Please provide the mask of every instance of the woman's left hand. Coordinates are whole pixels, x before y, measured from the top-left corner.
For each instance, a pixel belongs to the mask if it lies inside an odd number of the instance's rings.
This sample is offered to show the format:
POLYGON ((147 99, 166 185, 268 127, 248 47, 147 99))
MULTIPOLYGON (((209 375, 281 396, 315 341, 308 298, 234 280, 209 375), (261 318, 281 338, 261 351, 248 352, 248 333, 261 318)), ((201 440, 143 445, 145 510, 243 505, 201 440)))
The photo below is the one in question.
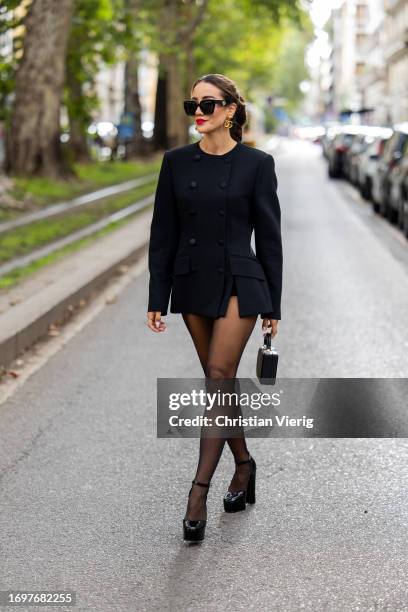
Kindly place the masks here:
POLYGON ((273 339, 276 335, 277 333, 278 321, 280 320, 270 319, 263 319, 262 326, 262 330, 265 334, 268 328, 272 328, 271 331, 271 336, 273 339))

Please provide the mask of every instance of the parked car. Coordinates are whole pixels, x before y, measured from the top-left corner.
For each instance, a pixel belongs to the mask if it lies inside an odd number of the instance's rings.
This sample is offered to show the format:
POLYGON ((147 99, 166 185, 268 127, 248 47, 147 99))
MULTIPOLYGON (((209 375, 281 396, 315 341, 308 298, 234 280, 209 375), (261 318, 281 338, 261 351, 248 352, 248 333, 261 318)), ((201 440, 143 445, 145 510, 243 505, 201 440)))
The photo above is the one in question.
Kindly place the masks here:
POLYGON ((361 134, 357 134, 354 138, 350 148, 345 154, 344 161, 344 176, 353 184, 357 184, 358 178, 358 166, 361 155, 373 141, 373 138, 363 133, 361 134))
POLYGON ((404 171, 401 184, 401 194, 399 212, 399 216, 398 223, 402 230, 406 238, 408 238, 408 152, 406 148, 406 154, 404 157, 404 171))
POLYGON ((357 175, 357 185, 360 190, 361 195, 364 199, 369 200, 372 198, 372 188, 373 178, 377 170, 379 160, 383 154, 385 145, 386 143, 392 135, 392 129, 388 128, 382 128, 380 132, 381 135, 374 137, 374 141, 365 148, 359 156, 357 175))
POLYGON ((393 134, 385 145, 383 154, 379 161, 376 172, 373 177, 372 191, 373 203, 373 207, 376 212, 380 212, 383 216, 393 218, 394 214, 390 205, 390 198, 391 184, 390 180, 392 171, 400 162, 405 145, 408 138, 408 122, 395 126, 393 134))
POLYGON ((363 126, 355 126, 358 132, 353 140, 352 144, 348 151, 346 152, 344 160, 344 176, 349 179, 352 184, 359 186, 359 168, 363 157, 368 148, 372 145, 379 136, 391 137, 393 131, 389 128, 385 128, 377 126, 363 126))
POLYGON ((320 125, 313 125, 309 126, 294 126, 292 132, 294 136, 302 140, 306 140, 317 144, 321 144, 322 140, 326 133, 326 129, 320 125))
POLYGON ((334 138, 327 145, 328 172, 330 177, 340 177, 349 178, 352 182, 357 184, 358 180, 358 174, 357 167, 359 163, 359 157, 364 150, 373 142, 374 138, 378 136, 384 128, 373 126, 351 124, 338 126, 334 138))
POLYGON ((328 159, 328 152, 333 141, 336 135, 339 131, 340 126, 338 125, 330 125, 326 127, 325 134, 321 137, 320 142, 322 149, 322 153, 324 158, 328 159))
POLYGON ((408 219, 403 217, 408 217, 408 211, 405 210, 405 205, 408 199, 406 189, 408 185, 407 181, 408 177, 408 137, 401 151, 401 157, 399 163, 394 165, 394 166, 390 172, 389 183, 390 181, 390 190, 388 212, 388 217, 391 222, 395 222, 404 232, 407 236, 408 219))
POLYGON ((341 126, 340 130, 329 144, 327 151, 328 163, 328 174, 330 178, 340 178, 344 176, 344 162, 346 153, 350 148, 356 135, 356 132, 353 126, 341 126))

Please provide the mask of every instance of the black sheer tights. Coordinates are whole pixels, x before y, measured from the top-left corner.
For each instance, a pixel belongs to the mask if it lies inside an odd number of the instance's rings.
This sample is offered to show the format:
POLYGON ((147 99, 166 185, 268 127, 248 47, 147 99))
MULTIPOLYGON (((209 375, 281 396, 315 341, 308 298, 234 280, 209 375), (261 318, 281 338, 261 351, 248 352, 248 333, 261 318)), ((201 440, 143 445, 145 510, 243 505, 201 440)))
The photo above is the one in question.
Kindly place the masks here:
MULTIPOLYGON (((230 393, 236 392, 235 378, 243 351, 255 326, 257 316, 239 318, 237 297, 231 295, 225 317, 214 319, 194 314, 182 314, 183 318, 195 346, 206 380, 206 391, 214 393, 218 391, 230 393)), ((243 429, 235 425, 231 431, 231 437, 226 437, 225 427, 222 434, 216 427, 203 427, 201 432, 198 463, 195 478, 198 482, 209 483, 219 462, 226 440, 236 461, 247 460, 249 456, 243 429)), ((194 484, 189 499, 185 519, 196 520, 206 518, 206 500, 208 489, 194 484)), ((233 491, 246 488, 250 472, 250 464, 245 464, 237 467, 228 490, 233 491)), ((236 416, 240 413, 239 404, 229 406, 213 406, 209 414, 214 418, 218 414, 236 416)))

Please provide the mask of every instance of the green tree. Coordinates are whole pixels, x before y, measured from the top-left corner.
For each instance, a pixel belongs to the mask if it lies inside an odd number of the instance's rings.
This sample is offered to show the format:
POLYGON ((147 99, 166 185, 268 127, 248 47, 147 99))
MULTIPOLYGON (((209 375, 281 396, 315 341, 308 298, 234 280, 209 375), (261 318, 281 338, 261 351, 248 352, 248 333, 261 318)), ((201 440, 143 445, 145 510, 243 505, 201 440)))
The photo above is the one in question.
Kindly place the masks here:
POLYGON ((92 119, 94 112, 98 109, 99 103, 95 87, 95 79, 101 67, 113 64, 117 61, 124 58, 124 48, 126 44, 126 21, 128 17, 126 13, 124 0, 75 0, 73 19, 68 46, 67 61, 67 76, 64 94, 64 101, 69 119, 70 147, 73 158, 78 161, 84 161, 88 159, 89 155, 87 143, 87 129, 92 119))
POLYGON ((283 96, 288 99, 290 108, 295 108, 302 98, 298 85, 307 75, 304 59, 305 50, 313 35, 310 19, 297 2, 258 1, 254 2, 226 0, 221 4, 214 1, 209 4, 209 9, 196 37, 194 55, 196 76, 212 72, 223 72, 236 81, 247 100, 258 104, 267 113, 266 97, 271 96, 283 96))
MULTIPOLYGON (((200 74, 212 72, 224 72, 241 83, 244 89, 256 95, 258 88, 269 83, 282 34, 282 28, 285 22, 301 23, 303 11, 299 0, 209 0, 198 3, 194 1, 162 0, 159 16, 157 36, 153 37, 152 44, 159 56, 159 77, 156 102, 155 135, 156 146, 170 147, 187 142, 189 121, 182 112, 182 99, 189 96, 192 83, 200 74)), ((150 4, 151 10, 157 10, 157 2, 150 4)))
POLYGON ((57 3, 52 0, 33 0, 28 6, 24 19, 24 51, 16 71, 13 103, 6 131, 6 152, 5 169, 7 173, 29 175, 40 174, 56 177, 68 175, 69 171, 63 159, 60 138, 60 117, 61 101, 65 78, 65 68, 68 38, 71 24, 74 0, 61 0, 57 3))
POLYGON ((272 76, 271 89, 275 96, 284 98, 287 102, 286 110, 292 115, 297 109, 304 96, 299 87, 300 82, 308 78, 309 74, 304 60, 306 47, 311 42, 313 35, 312 27, 307 27, 301 30, 291 27, 286 32, 281 42, 276 67, 272 76))
POLYGON ((15 86, 15 76, 23 48, 23 30, 22 25, 23 21, 22 16, 17 14, 15 9, 21 5, 21 0, 2 0, 0 8, 0 110, 0 121, 7 121, 10 115, 13 94, 15 86))

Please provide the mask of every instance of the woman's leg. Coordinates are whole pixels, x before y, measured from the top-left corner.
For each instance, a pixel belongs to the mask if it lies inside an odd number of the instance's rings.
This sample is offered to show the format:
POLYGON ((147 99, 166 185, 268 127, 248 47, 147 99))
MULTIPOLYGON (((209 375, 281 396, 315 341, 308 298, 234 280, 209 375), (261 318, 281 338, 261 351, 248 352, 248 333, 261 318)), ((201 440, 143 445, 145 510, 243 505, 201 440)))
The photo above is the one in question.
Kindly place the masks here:
MULTIPOLYGON (((183 318, 196 348, 205 375, 209 380, 214 379, 213 387, 217 386, 216 379, 235 378, 241 356, 255 324, 257 316, 241 318, 239 316, 237 297, 233 295, 230 299, 226 315, 215 320, 195 314, 183 314, 183 318)), ((203 427, 200 442, 199 459, 195 479, 200 482, 209 483, 220 459, 225 442, 225 436, 207 437, 207 429, 203 427)), ((189 499, 185 518, 192 520, 206 518, 205 501, 208 490, 198 486, 193 486, 189 499)), ((249 458, 242 428, 238 438, 229 438, 228 442, 236 460, 249 458)), ((242 489, 243 479, 247 481, 249 474, 248 465, 238 466, 231 485, 242 489)), ((220 386, 225 387, 228 381, 223 381, 220 386)))
POLYGON ((205 375, 208 358, 208 354, 212 331, 214 319, 199 315, 193 314, 184 314, 183 312, 182 316, 193 341, 202 367, 205 375))
MULTIPOLYGON (((202 427, 200 440, 198 466, 197 466, 195 478, 198 482, 209 483, 220 459, 225 441, 223 438, 210 438, 205 436, 206 432, 202 427)), ((206 371, 214 319, 206 317, 200 315, 183 313, 183 318, 195 346, 205 376, 206 371)), ((185 519, 193 520, 206 519, 206 500, 208 489, 200 486, 193 486, 189 497, 185 519)))
MULTIPOLYGON (((245 347, 251 335, 257 320, 257 315, 242 318, 239 316, 238 301, 237 297, 233 295, 230 299, 226 316, 215 320, 211 340, 207 365, 207 372, 218 373, 221 377, 234 379, 245 347)), ((242 426, 234 426, 234 437, 228 437, 227 442, 236 462, 249 459, 249 455, 242 426)), ((251 464, 244 464, 236 467, 234 475, 228 490, 234 491, 246 488, 251 470, 251 464)), ((235 410, 235 416, 239 416, 241 412, 238 404, 235 410)))

